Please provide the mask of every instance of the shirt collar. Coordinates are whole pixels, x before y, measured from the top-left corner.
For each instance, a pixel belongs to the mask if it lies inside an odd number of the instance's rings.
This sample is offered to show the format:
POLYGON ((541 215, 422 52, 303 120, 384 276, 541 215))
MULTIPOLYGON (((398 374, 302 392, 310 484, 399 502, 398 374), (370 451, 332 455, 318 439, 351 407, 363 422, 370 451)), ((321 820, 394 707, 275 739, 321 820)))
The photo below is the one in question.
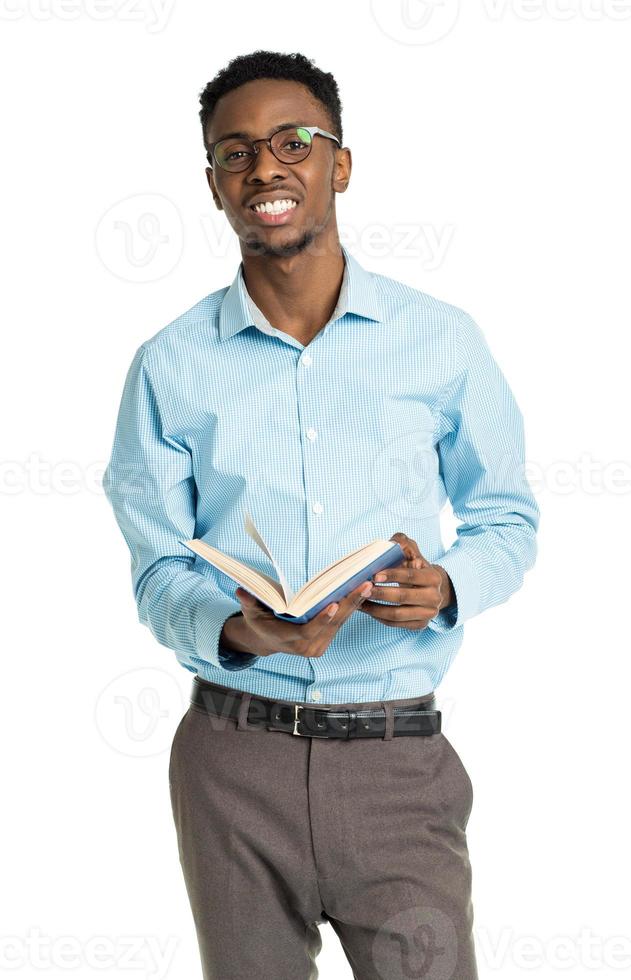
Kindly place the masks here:
MULTIPOLYGON (((331 319, 335 319, 349 312, 377 322, 383 321, 383 314, 374 276, 367 270, 341 244, 341 249, 345 263, 344 273, 337 304, 331 319)), ((222 301, 219 314, 219 335, 221 340, 227 339, 248 326, 262 326, 261 322, 255 322, 255 317, 258 310, 246 289, 243 277, 243 261, 241 261, 234 279, 222 301)))

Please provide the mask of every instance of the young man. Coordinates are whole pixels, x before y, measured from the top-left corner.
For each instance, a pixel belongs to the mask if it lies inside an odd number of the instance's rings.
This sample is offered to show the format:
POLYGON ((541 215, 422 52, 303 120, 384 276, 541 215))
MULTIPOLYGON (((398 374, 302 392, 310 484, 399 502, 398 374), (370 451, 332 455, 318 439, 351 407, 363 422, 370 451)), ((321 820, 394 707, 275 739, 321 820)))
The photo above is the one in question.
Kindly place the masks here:
MULTIPOLYGON (((539 511, 524 475, 524 424, 514 398, 477 325, 466 312, 396 280, 369 272, 339 243, 335 196, 347 190, 352 152, 344 146, 337 84, 303 56, 260 51, 232 60, 200 94, 209 190, 239 239, 242 261, 231 287, 215 290, 139 347, 127 375, 104 487, 131 552, 133 589, 141 622, 194 674, 191 704, 173 738, 169 775, 179 854, 196 926, 205 978, 306 980, 317 976, 318 922, 331 922, 357 979, 421 976, 476 980, 471 875, 465 832, 473 800, 472 780, 442 731, 434 694, 462 643, 464 622, 515 593, 535 559, 539 511), (367 582, 304 625, 277 619, 256 599, 181 544, 194 536, 269 574, 275 574, 243 529, 243 510, 249 511, 295 590, 316 572, 378 536, 401 542, 406 562, 385 574, 385 585, 367 582), (456 543, 444 550, 438 517, 448 495, 460 524, 456 543)), ((381 173, 389 172, 388 144, 375 138, 381 173)))

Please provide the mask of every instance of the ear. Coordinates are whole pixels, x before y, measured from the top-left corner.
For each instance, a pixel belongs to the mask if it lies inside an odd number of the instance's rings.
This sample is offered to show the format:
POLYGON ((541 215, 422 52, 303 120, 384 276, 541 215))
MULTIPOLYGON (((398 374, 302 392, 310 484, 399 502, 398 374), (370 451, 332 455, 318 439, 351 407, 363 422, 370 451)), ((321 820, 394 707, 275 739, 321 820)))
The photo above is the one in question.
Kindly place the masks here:
POLYGON ((207 178, 208 183, 215 203, 218 210, 224 210, 215 186, 213 171, 210 167, 206 167, 205 171, 207 178))
POLYGON ((338 193, 342 193, 346 191, 350 178, 352 167, 352 161, 351 150, 347 147, 343 147, 336 150, 332 182, 332 189, 338 193))

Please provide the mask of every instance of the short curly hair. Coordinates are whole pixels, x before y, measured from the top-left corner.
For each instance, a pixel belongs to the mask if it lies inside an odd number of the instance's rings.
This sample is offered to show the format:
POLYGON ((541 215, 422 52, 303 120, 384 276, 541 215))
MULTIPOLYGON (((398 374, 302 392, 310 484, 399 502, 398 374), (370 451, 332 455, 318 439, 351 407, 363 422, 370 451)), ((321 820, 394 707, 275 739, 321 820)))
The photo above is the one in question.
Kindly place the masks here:
POLYGON ((340 100, 337 82, 331 73, 324 72, 315 66, 313 61, 300 53, 283 53, 259 49, 251 53, 235 57, 208 82, 200 94, 201 108, 199 112, 204 143, 207 150, 206 129, 218 101, 222 96, 249 81, 266 78, 289 80, 303 84, 326 109, 331 121, 331 131, 343 146, 343 136, 341 116, 342 105, 340 100))

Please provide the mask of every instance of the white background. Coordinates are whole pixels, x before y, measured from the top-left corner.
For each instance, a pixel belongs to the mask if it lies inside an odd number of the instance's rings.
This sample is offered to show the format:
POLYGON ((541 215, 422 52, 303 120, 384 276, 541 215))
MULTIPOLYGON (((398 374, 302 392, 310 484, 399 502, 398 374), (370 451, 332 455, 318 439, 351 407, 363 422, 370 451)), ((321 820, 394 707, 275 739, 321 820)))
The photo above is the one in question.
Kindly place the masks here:
MULTIPOLYGON (((1 709, 3 755, 2 860, 5 898, 1 931, 3 965, 14 977, 200 978, 196 937, 179 865, 166 770, 172 735, 186 706, 191 677, 136 619, 127 551, 99 482, 109 455, 124 376, 137 346, 206 294, 232 282, 240 258, 234 234, 214 205, 205 180, 198 97, 206 82, 232 57, 261 47, 303 53, 337 78, 343 103, 344 141, 354 155, 349 191, 336 200, 342 241, 367 268, 392 276, 467 310, 476 319, 515 393, 526 423, 528 473, 542 511, 537 564, 513 599, 467 623, 463 647, 439 691, 445 729, 472 776, 475 798, 467 832, 473 871, 476 944, 481 978, 614 978, 630 971, 628 807, 628 571, 631 474, 628 397, 630 159, 629 126, 631 3, 626 0, 470 0, 460 12, 455 3, 350 2, 309 5, 130 3, 75 4, 70 0, 2 0, 0 19, 2 78, 3 465, 2 494, 4 564, 1 709)), ((326 924, 318 963, 322 977, 352 977, 336 936, 326 924)))

